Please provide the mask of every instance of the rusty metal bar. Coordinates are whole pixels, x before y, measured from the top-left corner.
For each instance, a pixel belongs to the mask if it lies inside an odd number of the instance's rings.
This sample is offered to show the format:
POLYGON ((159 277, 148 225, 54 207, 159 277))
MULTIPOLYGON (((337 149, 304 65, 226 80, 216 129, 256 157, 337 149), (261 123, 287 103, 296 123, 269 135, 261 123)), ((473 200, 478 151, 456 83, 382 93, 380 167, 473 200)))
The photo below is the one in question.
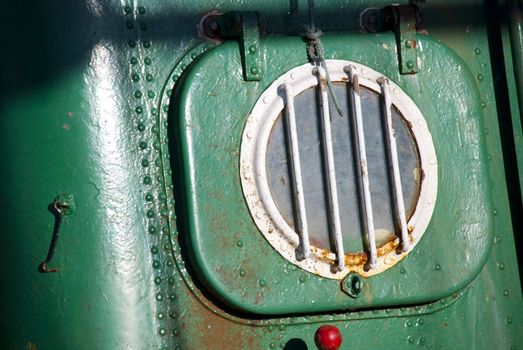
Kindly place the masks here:
POLYGON ((287 146, 290 151, 290 178, 292 186, 293 203, 297 206, 296 215, 296 221, 300 238, 301 256, 297 256, 298 259, 302 258, 304 259, 310 257, 310 246, 305 204, 302 176, 297 133, 293 90, 289 83, 285 83, 283 87, 285 99, 285 111, 286 123, 285 123, 287 134, 287 146))
POLYGON ((355 119, 356 129, 356 140, 359 157, 359 166, 360 172, 357 172, 358 175, 362 184, 364 208, 368 241, 369 256, 369 264, 371 268, 375 268, 377 261, 377 252, 375 238, 375 232, 371 198, 367 162, 363 124, 362 117, 362 113, 358 77, 354 72, 354 66, 346 67, 350 78, 350 90, 351 108, 352 114, 355 119))
POLYGON ((397 150, 395 133, 392 118, 391 104, 387 80, 383 77, 378 80, 383 98, 382 111, 385 118, 387 149, 391 163, 393 182, 393 194, 395 207, 400 226, 401 232, 402 251, 405 252, 410 249, 410 245, 407 226, 403 195, 402 191, 401 180, 397 150))
POLYGON ((327 172, 326 181, 327 187, 328 211, 331 234, 334 233, 336 252, 338 263, 338 270, 343 270, 345 266, 344 261, 345 256, 341 228, 341 224, 337 191, 336 179, 332 140, 328 96, 326 86, 326 72, 320 65, 314 71, 318 78, 319 82, 318 86, 320 90, 320 99, 321 129, 322 147, 324 154, 324 165, 327 172))

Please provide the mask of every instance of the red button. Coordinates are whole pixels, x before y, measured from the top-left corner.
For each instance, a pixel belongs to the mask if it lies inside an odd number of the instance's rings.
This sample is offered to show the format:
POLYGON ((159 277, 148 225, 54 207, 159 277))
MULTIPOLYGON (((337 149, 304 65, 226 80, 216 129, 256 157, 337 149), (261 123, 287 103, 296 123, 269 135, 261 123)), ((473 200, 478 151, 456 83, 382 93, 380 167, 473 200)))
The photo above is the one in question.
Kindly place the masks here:
POLYGON ((341 345, 342 337, 340 332, 338 328, 332 325, 324 325, 319 328, 316 332, 315 337, 315 342, 319 350, 338 350, 341 345))

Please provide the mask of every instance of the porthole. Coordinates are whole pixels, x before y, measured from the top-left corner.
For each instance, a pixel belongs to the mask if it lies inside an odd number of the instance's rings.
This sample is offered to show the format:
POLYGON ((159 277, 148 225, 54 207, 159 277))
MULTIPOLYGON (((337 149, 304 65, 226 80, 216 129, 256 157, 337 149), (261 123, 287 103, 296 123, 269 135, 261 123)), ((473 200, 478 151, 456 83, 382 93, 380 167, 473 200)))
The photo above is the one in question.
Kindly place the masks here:
POLYGON ((259 98, 248 118, 243 132, 240 159, 240 173, 243 193, 254 221, 266 240, 286 259, 304 270, 330 279, 342 279, 353 270, 363 276, 375 275, 393 266, 413 250, 423 235, 432 215, 437 193, 437 160, 430 132, 420 110, 401 88, 381 74, 363 65, 343 60, 326 60, 329 80, 323 68, 306 64, 292 69, 275 80, 259 98))

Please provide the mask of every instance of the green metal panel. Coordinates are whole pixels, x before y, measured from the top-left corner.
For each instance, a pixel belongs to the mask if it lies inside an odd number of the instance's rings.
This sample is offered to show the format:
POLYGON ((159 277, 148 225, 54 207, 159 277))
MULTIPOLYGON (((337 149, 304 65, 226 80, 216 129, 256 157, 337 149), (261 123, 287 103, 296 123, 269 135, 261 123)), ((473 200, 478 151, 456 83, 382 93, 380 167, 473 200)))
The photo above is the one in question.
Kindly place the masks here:
MULTIPOLYGON (((423 305, 294 317, 279 316, 250 319, 228 308, 210 296, 185 267, 185 250, 180 247, 173 198, 173 182, 178 183, 180 174, 171 172, 167 129, 169 96, 175 78, 204 50, 184 56, 202 41, 195 29, 203 14, 211 11, 258 10, 268 18, 270 36, 298 34, 307 20, 304 1, 158 1, 154 0, 73 2, 57 0, 48 2, 32 1, 5 1, 0 4, 2 61, 0 68, 1 177, 1 263, 0 344, 1 349, 155 349, 265 349, 269 348, 314 349, 313 333, 321 324, 332 323, 340 328, 344 338, 343 349, 426 347, 436 349, 499 349, 522 348, 523 308, 514 243, 514 234, 508 188, 513 192, 514 186, 506 183, 505 171, 515 159, 504 157, 499 128, 510 115, 496 96, 500 81, 492 76, 493 58, 504 57, 502 51, 492 49, 492 26, 485 25, 497 7, 479 1, 431 1, 420 5, 429 34, 450 48, 473 75, 480 95, 490 182, 481 185, 492 188, 494 246, 482 271, 467 287, 449 298, 423 305), (37 270, 49 247, 55 217, 47 208, 57 195, 73 193, 77 212, 63 222, 52 266, 61 271, 44 275, 37 270)), ((359 13, 367 7, 390 5, 389 1, 316 0, 316 23, 325 32, 357 32, 359 13)), ((438 69, 450 68, 442 61, 435 62, 438 69)))
POLYGON ((307 53, 302 38, 269 39, 261 43, 261 50, 267 57, 268 65, 259 84, 243 80, 239 49, 236 43, 223 44, 200 57, 184 75, 178 84, 173 104, 176 108, 174 125, 179 143, 181 168, 185 181, 178 185, 186 200, 179 205, 186 206, 187 229, 182 231, 190 242, 190 252, 201 281, 215 292, 218 297, 234 307, 256 313, 271 314, 299 313, 423 303, 439 299, 457 292, 469 283, 481 269, 488 256, 492 241, 492 208, 481 128, 480 100, 472 75, 453 52, 428 37, 417 37, 421 48, 420 57, 426 69, 415 75, 400 76, 393 34, 323 37, 327 58, 346 59, 365 64, 396 81, 420 108, 431 131, 438 157, 439 179, 438 196, 432 222, 419 245, 400 263, 383 273, 365 279, 361 298, 353 299, 343 293, 338 282, 302 271, 281 258, 265 241, 254 224, 245 202, 240 184, 239 161, 241 137, 246 119, 260 94, 279 76, 294 67, 307 62, 307 53))

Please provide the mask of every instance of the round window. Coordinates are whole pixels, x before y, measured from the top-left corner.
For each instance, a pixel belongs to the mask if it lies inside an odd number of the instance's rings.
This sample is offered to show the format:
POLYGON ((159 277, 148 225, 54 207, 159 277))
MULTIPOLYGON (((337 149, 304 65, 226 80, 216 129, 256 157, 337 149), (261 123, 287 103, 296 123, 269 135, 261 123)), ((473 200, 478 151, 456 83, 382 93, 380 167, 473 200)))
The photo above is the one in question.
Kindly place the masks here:
POLYGON ((431 136, 423 116, 412 100, 395 84, 376 71, 357 63, 341 60, 326 60, 328 76, 322 68, 307 64, 294 68, 277 79, 260 97, 247 120, 242 139, 240 168, 243 191, 254 222, 267 240, 284 258, 303 269, 327 278, 343 279, 351 270, 368 277, 391 267, 409 253, 419 241, 429 223, 437 193, 437 162, 431 136))

